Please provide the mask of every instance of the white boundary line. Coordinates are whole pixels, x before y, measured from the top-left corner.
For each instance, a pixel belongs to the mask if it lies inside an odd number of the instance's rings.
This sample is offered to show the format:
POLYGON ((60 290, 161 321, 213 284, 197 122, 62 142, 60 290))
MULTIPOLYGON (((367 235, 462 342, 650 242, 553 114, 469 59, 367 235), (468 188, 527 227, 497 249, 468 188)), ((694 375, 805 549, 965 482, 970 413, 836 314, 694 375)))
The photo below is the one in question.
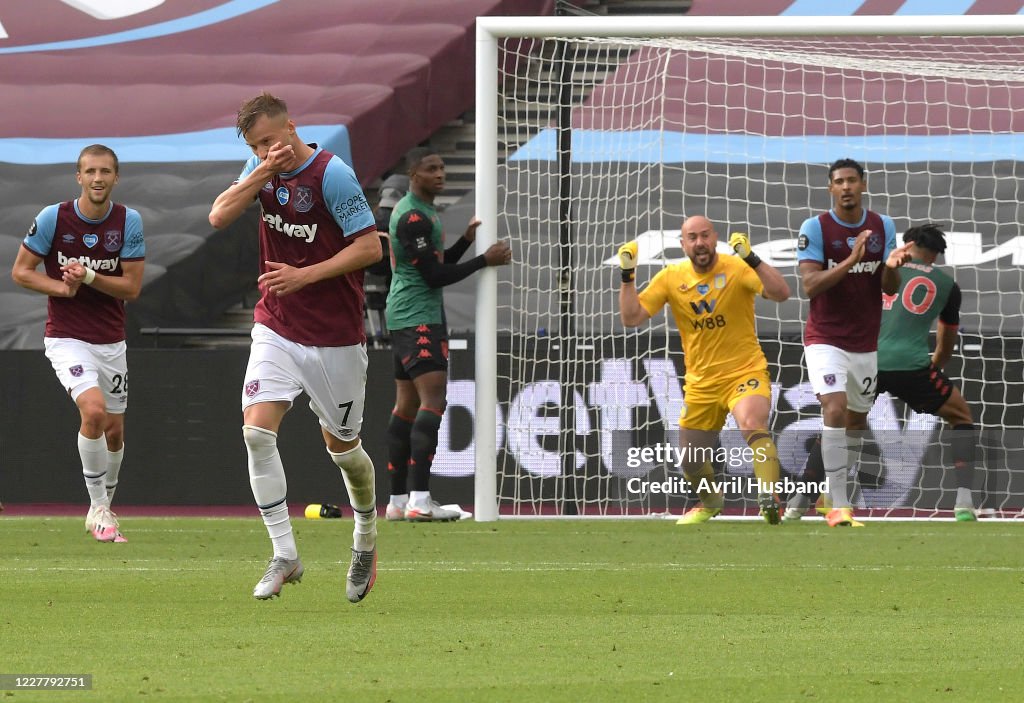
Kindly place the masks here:
MULTIPOLYGON (((579 522, 592 521, 597 522, 620 521, 674 521, 680 518, 681 514, 652 513, 636 515, 499 515, 500 521, 560 521, 579 522)), ((157 520, 161 521, 186 520, 197 520, 222 522, 236 520, 257 521, 259 516, 245 517, 172 516, 129 516, 119 517, 130 522, 136 520, 157 520)), ((870 517, 857 515, 858 521, 877 523, 929 522, 938 523, 956 522, 954 517, 870 517)), ((34 515, 10 515, 0 517, 0 522, 11 521, 46 520, 81 520, 78 516, 34 515)), ((730 522, 762 522, 764 518, 754 515, 720 515, 713 519, 713 523, 730 522)), ((1016 517, 980 517, 977 522, 984 524, 991 523, 1015 524, 1024 526, 1024 514, 1016 517)), ((813 516, 806 516, 800 521, 811 524, 824 523, 824 518, 813 516)), ((333 522, 344 523, 349 519, 344 518, 333 522)), ((304 520, 300 520, 292 525, 302 525, 304 520)), ((472 522, 471 518, 461 522, 472 522)), ((331 522, 318 520, 317 523, 331 522)))

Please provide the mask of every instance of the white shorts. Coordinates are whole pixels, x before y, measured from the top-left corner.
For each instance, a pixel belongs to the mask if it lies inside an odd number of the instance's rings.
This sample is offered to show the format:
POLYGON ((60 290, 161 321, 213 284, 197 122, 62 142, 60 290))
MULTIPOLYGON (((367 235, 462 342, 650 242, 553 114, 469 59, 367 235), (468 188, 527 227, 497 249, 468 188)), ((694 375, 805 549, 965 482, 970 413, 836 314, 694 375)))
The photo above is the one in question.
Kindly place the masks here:
POLYGON ((44 342, 45 354, 50 361, 59 381, 73 400, 77 401, 78 397, 89 388, 98 387, 103 394, 107 413, 120 414, 126 412, 128 396, 127 381, 126 343, 123 341, 111 344, 93 344, 72 338, 53 338, 45 337, 44 342))
POLYGON ((816 394, 823 395, 842 391, 846 392, 848 410, 860 413, 867 413, 871 409, 876 392, 877 378, 877 352, 866 352, 860 353, 848 352, 834 346, 822 344, 813 344, 805 347, 805 356, 809 379, 816 394))
POLYGON ((345 441, 355 440, 360 432, 363 416, 366 377, 368 361, 364 344, 341 347, 314 347, 293 343, 262 324, 255 324, 252 330, 252 343, 242 391, 242 409, 257 403, 282 401, 291 402, 303 391, 310 397, 309 407, 318 416, 321 426, 336 437, 345 441))

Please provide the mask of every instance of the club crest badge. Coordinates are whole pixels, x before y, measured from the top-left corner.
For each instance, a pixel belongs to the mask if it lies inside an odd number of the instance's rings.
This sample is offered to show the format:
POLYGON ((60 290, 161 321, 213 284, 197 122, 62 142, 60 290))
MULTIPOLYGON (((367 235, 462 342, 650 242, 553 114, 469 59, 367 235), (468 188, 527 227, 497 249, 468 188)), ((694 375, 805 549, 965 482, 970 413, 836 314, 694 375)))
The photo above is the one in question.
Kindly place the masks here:
POLYGON ((714 281, 714 285, 716 289, 723 289, 726 284, 726 274, 716 274, 714 281))
POLYGON ((836 378, 834 374, 826 374, 823 378, 826 385, 831 386, 835 385, 836 381, 836 378))
POLYGON ((294 208, 298 212, 305 213, 312 209, 313 205, 313 196, 312 189, 307 186, 299 186, 296 188, 294 208))
POLYGON ((289 202, 290 198, 290 193, 286 186, 279 186, 276 191, 276 197, 280 205, 284 206, 289 202))
POLYGON ((119 230, 106 231, 104 237, 104 248, 109 252, 115 252, 121 249, 123 239, 122 232, 119 230))
POLYGON ((883 245, 883 239, 881 235, 873 232, 868 238, 866 245, 867 250, 872 253, 876 254, 882 251, 883 245))
POLYGON ((92 248, 99 242, 99 237, 94 233, 91 233, 83 235, 82 240, 87 247, 92 248))
POLYGON ((246 396, 251 398, 255 396, 258 392, 260 387, 260 382, 258 379, 249 382, 245 384, 245 389, 244 389, 246 396))
POLYGON ((69 368, 69 371, 72 376, 77 378, 82 376, 84 372, 83 365, 76 365, 69 368))

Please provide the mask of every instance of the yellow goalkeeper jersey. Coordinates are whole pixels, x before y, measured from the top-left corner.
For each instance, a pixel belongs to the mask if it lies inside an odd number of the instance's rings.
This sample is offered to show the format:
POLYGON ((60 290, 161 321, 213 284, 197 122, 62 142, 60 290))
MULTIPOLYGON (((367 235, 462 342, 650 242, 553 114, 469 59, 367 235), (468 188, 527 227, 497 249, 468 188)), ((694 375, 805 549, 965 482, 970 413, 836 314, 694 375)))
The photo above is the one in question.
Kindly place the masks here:
POLYGON ((690 259, 668 266, 659 272, 639 295, 640 303, 652 317, 667 303, 670 307, 682 339, 687 384, 709 383, 748 371, 767 369, 767 362, 757 338, 754 315, 754 300, 764 289, 755 271, 736 256, 719 254, 715 266, 706 273, 696 273, 690 259))

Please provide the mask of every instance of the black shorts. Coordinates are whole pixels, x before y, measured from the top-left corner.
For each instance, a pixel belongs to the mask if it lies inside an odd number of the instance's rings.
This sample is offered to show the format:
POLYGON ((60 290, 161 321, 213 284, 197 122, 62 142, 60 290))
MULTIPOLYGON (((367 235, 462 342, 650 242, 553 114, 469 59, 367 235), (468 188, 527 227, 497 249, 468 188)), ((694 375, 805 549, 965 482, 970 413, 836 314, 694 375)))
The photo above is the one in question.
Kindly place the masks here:
POLYGON ((399 380, 411 380, 428 372, 448 370, 448 341, 446 327, 441 324, 430 324, 391 331, 395 378, 399 380))
POLYGON ((916 412, 924 414, 935 414, 951 395, 955 387, 953 383, 941 370, 931 364, 927 367, 915 370, 885 371, 878 371, 877 389, 879 394, 886 392, 902 400, 916 412))

